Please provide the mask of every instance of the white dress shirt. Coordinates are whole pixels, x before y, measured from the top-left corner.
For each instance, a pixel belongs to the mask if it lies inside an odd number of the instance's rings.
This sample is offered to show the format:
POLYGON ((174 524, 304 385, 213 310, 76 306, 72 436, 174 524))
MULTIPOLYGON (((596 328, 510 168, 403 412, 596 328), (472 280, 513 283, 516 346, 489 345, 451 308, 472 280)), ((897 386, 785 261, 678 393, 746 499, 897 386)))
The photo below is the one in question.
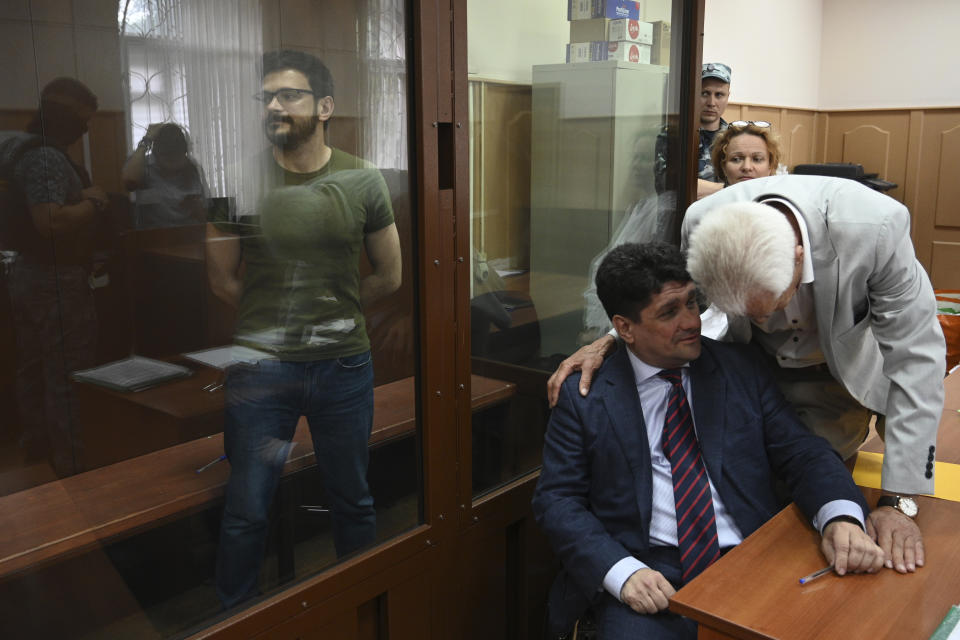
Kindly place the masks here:
POLYGON ((768 198, 762 202, 766 204, 776 203, 786 208, 797 222, 800 232, 802 245, 804 250, 800 283, 797 291, 784 309, 773 313, 764 324, 754 324, 760 331, 755 333, 755 338, 769 354, 774 355, 779 366, 786 368, 800 368, 824 363, 825 359, 820 346, 813 291, 814 273, 807 226, 804 219, 789 201, 779 198, 768 198))

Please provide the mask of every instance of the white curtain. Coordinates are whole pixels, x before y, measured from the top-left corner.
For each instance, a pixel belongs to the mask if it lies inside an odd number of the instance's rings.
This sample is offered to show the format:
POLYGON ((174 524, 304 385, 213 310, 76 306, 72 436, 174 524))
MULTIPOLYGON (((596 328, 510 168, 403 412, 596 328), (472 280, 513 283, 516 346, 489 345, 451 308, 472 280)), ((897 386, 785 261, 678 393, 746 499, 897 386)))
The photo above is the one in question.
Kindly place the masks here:
MULTIPOLYGON (((263 172, 257 151, 266 145, 260 126, 262 107, 251 98, 260 89, 259 66, 263 48, 260 1, 256 0, 120 0, 120 18, 129 85, 131 148, 136 145, 150 123, 172 121, 183 125, 190 133, 193 157, 201 164, 213 195, 237 197, 237 211, 249 210, 256 202, 263 172)), ((383 169, 406 169, 408 164, 408 127, 405 0, 367 0, 358 7, 357 35, 360 54, 356 67, 360 77, 360 155, 383 169)))
POLYGON ((405 44, 405 0, 367 0, 361 9, 360 32, 361 63, 360 67, 362 88, 360 146, 362 156, 382 169, 406 169, 408 164, 408 127, 406 58, 405 44))
POLYGON ((251 97, 260 89, 259 66, 263 46, 260 0, 120 0, 121 32, 129 85, 129 103, 131 146, 135 146, 151 122, 177 122, 189 132, 192 147, 191 153, 203 168, 212 196, 235 196, 237 210, 249 210, 255 202, 262 172, 256 152, 264 146, 260 125, 261 107, 251 97))

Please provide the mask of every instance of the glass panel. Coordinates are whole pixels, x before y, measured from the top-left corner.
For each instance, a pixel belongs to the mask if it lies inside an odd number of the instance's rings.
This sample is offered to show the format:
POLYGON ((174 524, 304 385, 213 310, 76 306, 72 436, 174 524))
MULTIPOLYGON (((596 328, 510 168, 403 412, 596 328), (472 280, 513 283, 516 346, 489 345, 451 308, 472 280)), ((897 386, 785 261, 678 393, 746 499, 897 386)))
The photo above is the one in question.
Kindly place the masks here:
POLYGON ((565 357, 611 329, 593 287, 593 276, 605 252, 621 242, 659 240, 675 243, 679 240, 677 201, 678 175, 676 159, 679 82, 678 47, 671 65, 671 29, 680 13, 669 0, 638 2, 572 2, 569 22, 555 0, 520 2, 469 2, 469 79, 471 122, 471 229, 472 235, 471 348, 473 373, 494 380, 503 390, 499 401, 473 416, 473 492, 477 496, 538 467, 547 417, 546 380, 565 357), (612 13, 595 17, 575 15, 584 7, 612 13), (615 11, 626 12, 627 18, 616 19, 615 11))
POLYGON ((0 10, 0 25, 12 56, 0 98, 0 285, 0 551, 0 618, 9 637, 170 637, 201 628, 232 607, 242 607, 423 522, 417 399, 418 373, 414 177, 410 169, 409 14, 402 0, 342 0, 320 3, 271 0, 91 0, 55 11, 49 2, 24 2, 0 10))

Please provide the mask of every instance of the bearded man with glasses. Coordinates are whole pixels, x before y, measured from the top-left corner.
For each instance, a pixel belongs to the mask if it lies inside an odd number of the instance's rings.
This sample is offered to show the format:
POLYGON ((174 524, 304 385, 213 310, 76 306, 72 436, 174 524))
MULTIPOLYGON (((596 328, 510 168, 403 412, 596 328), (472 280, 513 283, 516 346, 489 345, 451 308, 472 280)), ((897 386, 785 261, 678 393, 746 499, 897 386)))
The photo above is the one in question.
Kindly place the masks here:
POLYGON ((235 364, 226 370, 225 452, 231 464, 217 558, 216 590, 225 609, 256 595, 266 543, 268 515, 300 416, 308 418, 317 466, 332 520, 333 540, 338 558, 372 545, 376 539, 375 512, 367 481, 368 447, 373 415, 373 367, 362 308, 399 288, 401 279, 400 245, 386 182, 374 165, 328 145, 326 134, 334 110, 333 79, 325 64, 310 54, 286 50, 264 54, 262 90, 253 97, 264 104, 263 127, 271 146, 264 161, 264 197, 255 211, 238 211, 208 225, 208 269, 213 293, 237 309, 235 344, 261 352, 256 361, 235 364), (358 263, 363 249, 373 270, 361 279, 358 263))

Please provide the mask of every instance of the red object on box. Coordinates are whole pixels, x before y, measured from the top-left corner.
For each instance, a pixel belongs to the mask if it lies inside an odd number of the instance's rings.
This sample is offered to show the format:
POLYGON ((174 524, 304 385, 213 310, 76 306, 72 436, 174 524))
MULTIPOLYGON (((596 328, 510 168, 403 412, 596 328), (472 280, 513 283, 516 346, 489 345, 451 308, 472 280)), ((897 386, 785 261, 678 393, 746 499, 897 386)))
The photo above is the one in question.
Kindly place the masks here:
POLYGON ((635 63, 649 64, 650 60, 651 46, 647 45, 625 41, 619 41, 617 42, 609 42, 607 50, 607 59, 615 59, 635 63))

